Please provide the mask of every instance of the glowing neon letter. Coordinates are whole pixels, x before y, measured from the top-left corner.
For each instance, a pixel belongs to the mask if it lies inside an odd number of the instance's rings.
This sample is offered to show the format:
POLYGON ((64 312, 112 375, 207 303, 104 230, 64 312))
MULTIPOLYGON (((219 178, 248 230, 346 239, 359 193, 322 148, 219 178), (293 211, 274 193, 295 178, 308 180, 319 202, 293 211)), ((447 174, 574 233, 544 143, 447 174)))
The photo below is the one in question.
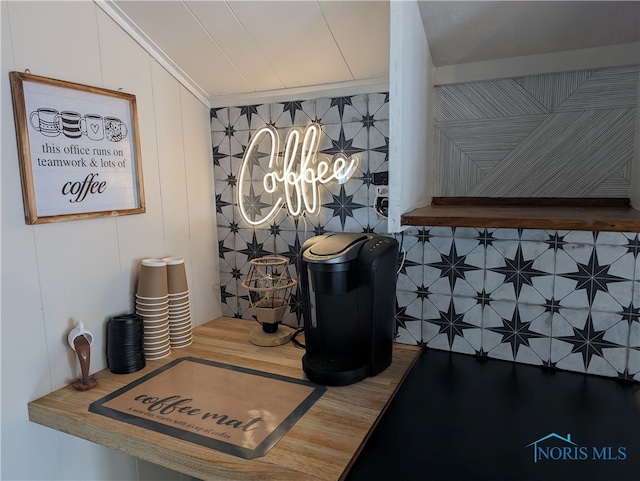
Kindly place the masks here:
POLYGON ((348 159, 338 153, 331 161, 317 159, 321 128, 317 123, 312 123, 304 129, 292 128, 287 135, 283 154, 280 157, 280 138, 274 127, 266 126, 255 131, 245 152, 240 169, 239 178, 238 202, 241 216, 245 222, 252 226, 260 225, 273 220, 284 204, 290 216, 296 218, 306 214, 311 215, 318 214, 320 209, 319 186, 334 181, 341 184, 350 179, 357 167, 359 160, 354 154, 348 159), (246 209, 244 191, 248 165, 254 153, 267 135, 272 140, 268 166, 269 171, 264 175, 262 182, 265 192, 277 195, 273 206, 265 216, 255 220, 251 219, 246 209))
MULTIPOLYGON (((257 221, 252 221, 247 213, 245 209, 243 192, 245 172, 248 161, 252 156, 254 151, 266 135, 271 136, 271 148, 269 164, 269 169, 273 168, 273 164, 277 157, 277 153, 279 150, 279 136, 275 128, 265 126, 255 132, 245 152, 239 174, 239 186, 238 190, 239 200, 239 207, 242 218, 249 224, 253 226, 262 224, 276 216, 281 206, 282 198, 278 198, 273 207, 266 217, 257 221)), ((274 179, 271 180, 272 185, 268 187, 268 180, 266 175, 263 181, 266 191, 272 193, 277 187, 274 179)))

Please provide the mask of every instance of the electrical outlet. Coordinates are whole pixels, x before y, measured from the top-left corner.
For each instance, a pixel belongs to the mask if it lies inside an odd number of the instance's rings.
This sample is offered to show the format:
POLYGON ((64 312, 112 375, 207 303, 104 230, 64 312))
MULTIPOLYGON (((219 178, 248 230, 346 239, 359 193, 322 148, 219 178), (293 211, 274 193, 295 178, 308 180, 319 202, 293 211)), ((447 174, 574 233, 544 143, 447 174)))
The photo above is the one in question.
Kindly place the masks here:
POLYGON ((371 183, 375 185, 388 185, 388 171, 385 171, 381 172, 376 172, 372 174, 372 176, 371 183))
POLYGON ((385 218, 389 217, 388 216, 388 198, 386 197, 377 197, 376 204, 375 202, 374 208, 379 216, 385 218))
POLYGON ((385 186, 376 186, 376 194, 374 202, 374 208, 379 216, 385 218, 388 216, 388 195, 389 191, 388 186, 384 185, 385 186))

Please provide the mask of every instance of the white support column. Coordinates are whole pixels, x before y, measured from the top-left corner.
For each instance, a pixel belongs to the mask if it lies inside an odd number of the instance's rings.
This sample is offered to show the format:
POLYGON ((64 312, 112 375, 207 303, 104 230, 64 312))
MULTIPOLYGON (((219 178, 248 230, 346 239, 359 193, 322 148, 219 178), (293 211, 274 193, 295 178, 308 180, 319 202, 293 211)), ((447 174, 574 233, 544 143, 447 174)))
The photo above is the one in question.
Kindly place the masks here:
POLYGON ((401 231, 400 218, 402 214, 416 207, 430 203, 432 194, 430 174, 432 125, 432 116, 430 102, 433 89, 433 66, 421 16, 417 2, 413 1, 390 1, 390 102, 389 153, 389 209, 388 226, 389 232, 401 231))

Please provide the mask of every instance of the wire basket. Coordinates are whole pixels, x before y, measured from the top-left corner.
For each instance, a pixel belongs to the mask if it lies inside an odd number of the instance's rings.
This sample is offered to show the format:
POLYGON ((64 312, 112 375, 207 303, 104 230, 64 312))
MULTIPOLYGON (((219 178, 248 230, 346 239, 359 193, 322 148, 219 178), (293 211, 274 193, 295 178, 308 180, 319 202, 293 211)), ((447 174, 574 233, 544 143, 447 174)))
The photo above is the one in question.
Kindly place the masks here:
POLYGON ((261 323, 273 324, 281 322, 286 312, 291 292, 298 282, 291 278, 288 267, 288 259, 278 256, 266 256, 250 260, 250 269, 242 285, 249 293, 249 299, 257 319, 261 323))

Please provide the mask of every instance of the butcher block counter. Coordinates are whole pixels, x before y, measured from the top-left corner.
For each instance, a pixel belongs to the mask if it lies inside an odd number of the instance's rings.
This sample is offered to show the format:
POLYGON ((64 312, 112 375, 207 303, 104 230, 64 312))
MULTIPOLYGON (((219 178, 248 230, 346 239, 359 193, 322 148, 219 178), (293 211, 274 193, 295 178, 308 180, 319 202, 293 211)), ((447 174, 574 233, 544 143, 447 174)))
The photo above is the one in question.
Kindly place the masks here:
POLYGON ((259 347, 248 342, 249 332, 257 324, 253 321, 221 317, 194 329, 194 342, 186 348, 174 349, 168 357, 147 363, 145 368, 133 374, 113 374, 107 369, 97 373, 99 384, 89 391, 79 391, 67 386, 28 404, 30 421, 109 447, 203 480, 314 480, 323 481, 343 479, 420 352, 419 347, 395 344, 392 365, 380 374, 349 386, 329 387, 323 393, 264 456, 247 459, 173 436, 89 411, 89 406, 168 365, 184 358, 197 359, 207 363, 230 365, 241 371, 255 371, 298 380, 306 380, 301 363, 304 350, 290 343, 275 347, 259 347))

